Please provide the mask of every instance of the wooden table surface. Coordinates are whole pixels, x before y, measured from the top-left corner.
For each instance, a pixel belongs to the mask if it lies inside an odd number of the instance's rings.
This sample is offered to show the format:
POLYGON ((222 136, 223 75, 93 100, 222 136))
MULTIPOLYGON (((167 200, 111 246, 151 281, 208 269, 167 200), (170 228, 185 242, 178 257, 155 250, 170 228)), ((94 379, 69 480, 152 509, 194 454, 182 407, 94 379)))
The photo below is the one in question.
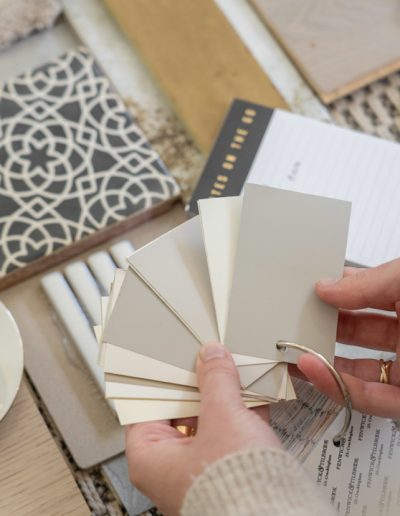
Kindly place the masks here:
POLYGON ((34 516, 59 515, 86 515, 90 514, 88 506, 82 496, 66 463, 42 418, 34 401, 26 380, 24 378, 16 399, 9 412, 0 423, 0 514, 9 516, 30 515, 34 516))

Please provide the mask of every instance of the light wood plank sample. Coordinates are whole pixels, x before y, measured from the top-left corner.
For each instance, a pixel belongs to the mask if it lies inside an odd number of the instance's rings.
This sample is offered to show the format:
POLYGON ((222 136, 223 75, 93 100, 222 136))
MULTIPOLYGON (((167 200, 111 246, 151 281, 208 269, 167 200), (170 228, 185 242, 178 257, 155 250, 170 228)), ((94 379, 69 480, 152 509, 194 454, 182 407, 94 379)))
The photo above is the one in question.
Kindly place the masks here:
POLYGON ((212 0, 104 0, 108 7, 137 49, 172 102, 176 110, 202 151, 209 152, 231 101, 235 98, 241 98, 275 107, 286 107, 284 101, 228 21, 212 0))
POLYGON ((18 396, 6 417, 0 424, 0 513, 6 515, 20 516, 37 515, 90 515, 89 509, 77 487, 73 478, 41 416, 33 400, 25 381, 23 380, 18 396))
POLYGON ((400 25, 400 5, 398 0, 301 0, 251 0, 263 19, 278 39, 323 102, 328 103, 357 89, 400 68, 400 47, 399 43, 400 25))

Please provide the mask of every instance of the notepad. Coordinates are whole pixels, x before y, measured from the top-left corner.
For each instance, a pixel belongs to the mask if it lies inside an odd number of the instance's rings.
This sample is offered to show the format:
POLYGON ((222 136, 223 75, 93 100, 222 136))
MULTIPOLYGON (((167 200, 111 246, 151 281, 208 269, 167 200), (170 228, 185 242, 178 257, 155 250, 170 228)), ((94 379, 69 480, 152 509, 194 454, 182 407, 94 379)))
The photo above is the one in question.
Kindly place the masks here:
POLYGON ((400 167, 400 144, 275 109, 276 110, 237 99, 231 107, 191 200, 189 210, 196 212, 198 199, 239 195, 246 181, 247 182, 353 202, 346 256, 347 261, 366 266, 373 266, 400 257, 400 228, 398 222, 400 215, 398 199, 400 195, 399 171, 400 167))

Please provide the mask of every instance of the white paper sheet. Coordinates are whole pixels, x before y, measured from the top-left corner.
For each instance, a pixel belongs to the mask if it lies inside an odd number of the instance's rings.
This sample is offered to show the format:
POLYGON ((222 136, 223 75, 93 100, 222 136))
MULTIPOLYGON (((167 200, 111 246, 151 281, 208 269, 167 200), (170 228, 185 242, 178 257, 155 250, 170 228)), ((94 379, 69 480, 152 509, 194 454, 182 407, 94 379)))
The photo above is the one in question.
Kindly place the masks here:
POLYGON ((398 179, 400 164, 400 145, 396 143, 314 120, 281 110, 275 110, 252 165, 247 181, 253 183, 351 201, 352 211, 346 257, 350 261, 368 266, 374 266, 400 256, 400 238, 399 211, 400 183, 398 179))

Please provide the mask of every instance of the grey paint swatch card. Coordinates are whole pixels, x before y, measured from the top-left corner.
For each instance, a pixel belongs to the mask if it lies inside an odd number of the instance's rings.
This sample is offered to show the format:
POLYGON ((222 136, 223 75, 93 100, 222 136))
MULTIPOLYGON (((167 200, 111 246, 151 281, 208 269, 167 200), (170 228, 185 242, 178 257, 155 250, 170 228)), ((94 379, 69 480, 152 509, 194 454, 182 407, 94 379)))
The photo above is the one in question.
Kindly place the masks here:
POLYGON ((196 359, 201 345, 188 329, 164 303, 134 271, 128 270, 111 314, 104 330, 103 341, 156 359, 190 371, 195 370, 196 359))
POLYGON ((333 361, 337 321, 337 310, 322 302, 314 292, 314 285, 320 278, 341 278, 344 261, 351 204, 347 202, 250 184, 246 184, 244 192, 238 243, 230 299, 225 343, 233 352, 295 363, 298 354, 288 351, 284 354, 275 348, 278 340, 294 341, 312 348, 322 354, 329 360, 333 361))
POLYGON ((188 328, 201 343, 219 340, 217 325, 205 252, 200 220, 198 216, 182 224, 135 252, 128 260, 129 265, 164 302, 188 328))

